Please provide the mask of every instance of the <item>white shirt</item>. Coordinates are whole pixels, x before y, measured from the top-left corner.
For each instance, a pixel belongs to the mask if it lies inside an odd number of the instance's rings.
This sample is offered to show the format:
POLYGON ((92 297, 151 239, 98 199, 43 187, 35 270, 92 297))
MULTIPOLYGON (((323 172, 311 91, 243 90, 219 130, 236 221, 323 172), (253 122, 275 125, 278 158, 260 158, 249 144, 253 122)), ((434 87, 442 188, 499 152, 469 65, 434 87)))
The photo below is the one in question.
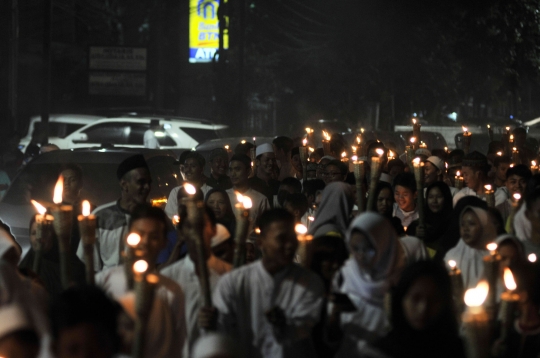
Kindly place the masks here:
MULTIPOLYGON (((158 273, 159 279, 159 283, 155 293, 155 296, 149 320, 149 326, 147 332, 147 344, 145 356, 162 357, 181 357, 186 333, 185 315, 184 308, 184 293, 178 284, 169 278, 158 273)), ((128 290, 124 266, 117 266, 102 271, 95 276, 96 286, 101 288, 116 300, 120 300, 133 293, 128 290)))
MULTIPOLYGON (((195 265, 188 255, 186 257, 167 267, 162 270, 161 274, 172 279, 180 285, 185 295, 185 313, 187 328, 187 344, 184 345, 184 357, 189 357, 192 349, 199 336, 198 315, 199 311, 203 304, 203 299, 198 278, 195 272, 195 265)), ((232 269, 231 265, 223 261, 213 255, 207 260, 210 288, 213 292, 221 276, 232 269)))
MULTIPOLYGON (((173 216, 178 214, 178 203, 177 196, 178 192, 182 186, 178 186, 178 187, 173 188, 170 193, 164 210, 168 217, 172 220, 173 216)), ((213 188, 204 183, 199 190, 201 190, 203 194, 203 197, 206 197, 206 194, 213 188)))
POLYGON ((145 131, 143 139, 144 145, 145 148, 158 149, 160 148, 159 142, 153 130, 151 129, 147 129, 149 130, 145 131))
MULTIPOLYGON (((475 196, 485 201, 486 200, 485 195, 479 196, 476 191, 473 190, 467 187, 465 187, 456 194, 454 195, 453 200, 453 205, 455 206, 460 199, 466 196, 475 196)), ((495 206, 496 206, 503 203, 504 201, 508 199, 507 193, 502 188, 498 188, 495 192, 495 206)))
MULTIPOLYGON (((258 219, 263 212, 271 209, 270 205, 266 196, 259 192, 251 188, 250 188, 245 192, 241 195, 248 196, 252 201, 252 207, 249 212, 250 224, 248 233, 251 233, 254 229, 258 219)), ((230 201, 234 211, 235 209, 235 205, 238 201, 235 193, 235 189, 231 188, 226 191, 229 196, 230 201)))
POLYGON ((484 268, 483 257, 490 254, 488 250, 478 250, 468 246, 461 238, 457 245, 446 253, 444 260, 447 265, 449 260, 453 260, 456 261, 456 267, 461 271, 464 287, 464 289, 474 288, 484 273, 484 268))
POLYGON ((244 356, 252 358, 263 357, 275 358, 286 357, 311 357, 316 356, 311 339, 311 330, 320 318, 324 292, 323 283, 316 275, 295 264, 289 266, 273 276, 268 273, 259 259, 253 263, 234 270, 224 275, 218 283, 214 293, 214 304, 219 312, 219 326, 222 331, 231 335, 238 346, 245 349, 244 356), (276 306, 283 310, 287 322, 285 332, 277 333, 267 319, 265 313, 276 306))
POLYGON ((407 227, 414 221, 418 219, 419 217, 418 210, 417 212, 416 207, 413 211, 407 212, 403 211, 398 205, 397 203, 394 203, 392 216, 397 217, 401 220, 402 226, 407 227))

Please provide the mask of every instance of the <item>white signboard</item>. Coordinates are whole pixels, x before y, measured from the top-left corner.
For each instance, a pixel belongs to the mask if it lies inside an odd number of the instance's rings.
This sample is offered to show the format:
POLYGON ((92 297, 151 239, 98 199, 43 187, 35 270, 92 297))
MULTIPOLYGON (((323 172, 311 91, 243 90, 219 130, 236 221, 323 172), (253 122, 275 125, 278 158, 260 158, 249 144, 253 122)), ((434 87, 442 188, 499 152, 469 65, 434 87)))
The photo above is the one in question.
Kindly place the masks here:
POLYGON ((146 73, 133 73, 111 72, 91 72, 89 75, 89 95, 108 95, 131 96, 144 96, 146 93, 146 73))
POLYGON ((89 52, 89 69, 94 70, 112 70, 135 71, 145 71, 147 67, 147 48, 115 47, 90 47, 89 52))

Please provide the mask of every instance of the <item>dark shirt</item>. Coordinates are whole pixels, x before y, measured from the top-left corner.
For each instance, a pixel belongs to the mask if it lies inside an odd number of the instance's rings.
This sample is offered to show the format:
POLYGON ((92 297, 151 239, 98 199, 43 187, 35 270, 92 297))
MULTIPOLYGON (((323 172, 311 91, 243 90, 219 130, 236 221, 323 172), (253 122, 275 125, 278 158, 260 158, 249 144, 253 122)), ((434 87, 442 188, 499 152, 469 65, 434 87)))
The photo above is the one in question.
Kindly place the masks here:
POLYGON ((268 183, 261 179, 257 177, 253 177, 249 179, 249 184, 251 188, 261 193, 266 196, 271 207, 273 207, 273 197, 278 194, 280 182, 271 178, 268 183))
POLYGON ((229 177, 225 175, 221 176, 217 179, 215 179, 213 175, 209 175, 211 176, 206 180, 206 184, 212 188, 226 190, 232 188, 232 183, 229 177))

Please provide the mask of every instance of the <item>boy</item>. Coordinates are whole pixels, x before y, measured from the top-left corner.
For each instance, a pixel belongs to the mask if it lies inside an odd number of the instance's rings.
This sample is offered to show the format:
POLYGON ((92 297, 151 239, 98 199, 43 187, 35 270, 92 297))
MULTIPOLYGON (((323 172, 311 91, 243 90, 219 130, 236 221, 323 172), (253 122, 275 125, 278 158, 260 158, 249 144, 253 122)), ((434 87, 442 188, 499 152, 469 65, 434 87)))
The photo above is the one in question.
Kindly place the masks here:
POLYGON ((530 170, 527 166, 520 164, 508 169, 506 172, 506 188, 508 199, 495 207, 501 213, 504 223, 509 230, 509 227, 507 221, 510 216, 512 209, 513 195, 517 193, 523 197, 525 193, 526 185, 532 174, 530 170))
POLYGON ((393 183, 395 204, 392 216, 396 217, 400 219, 403 227, 408 227, 413 221, 418 219, 419 215, 416 206, 417 189, 414 174, 406 172, 408 173, 402 173, 397 175, 393 183))

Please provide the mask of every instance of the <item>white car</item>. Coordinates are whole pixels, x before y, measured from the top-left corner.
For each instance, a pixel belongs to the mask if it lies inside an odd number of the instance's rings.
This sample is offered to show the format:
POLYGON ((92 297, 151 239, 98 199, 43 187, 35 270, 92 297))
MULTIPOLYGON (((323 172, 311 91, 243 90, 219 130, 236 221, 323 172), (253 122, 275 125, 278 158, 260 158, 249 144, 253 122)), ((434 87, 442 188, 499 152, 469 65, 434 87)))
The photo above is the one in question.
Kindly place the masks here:
POLYGON ((117 118, 107 118, 96 120, 62 138, 50 138, 48 142, 58 145, 60 149, 67 149, 98 146, 110 144, 119 147, 144 148, 143 135, 150 127, 151 121, 159 120, 161 128, 154 132, 160 144, 161 149, 195 148, 199 143, 212 139, 219 138, 219 130, 227 128, 227 126, 209 123, 203 120, 189 119, 180 119, 173 117, 121 117, 117 118))

